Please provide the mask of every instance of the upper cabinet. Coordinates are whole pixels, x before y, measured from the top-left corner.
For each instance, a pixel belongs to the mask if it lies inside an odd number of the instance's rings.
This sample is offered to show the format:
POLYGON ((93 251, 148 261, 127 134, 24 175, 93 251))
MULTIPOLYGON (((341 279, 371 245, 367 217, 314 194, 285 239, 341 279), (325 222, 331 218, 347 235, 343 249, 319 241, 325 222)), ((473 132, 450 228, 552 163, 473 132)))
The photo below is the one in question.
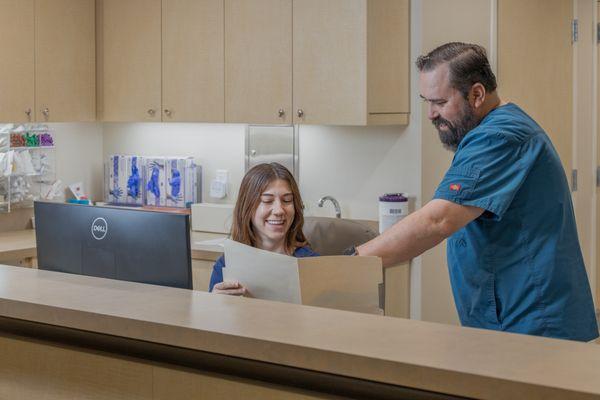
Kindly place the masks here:
POLYGON ((99 117, 106 121, 161 121, 161 0, 100 0, 98 8, 98 19, 101 24, 98 34, 99 60, 98 90, 99 117))
POLYGON ((407 124, 409 111, 409 0, 0 0, 0 44, 4 52, 0 62, 0 121, 17 122, 94 121, 97 117, 104 121, 150 121, 225 122, 263 124, 331 124, 340 125, 407 124))
POLYGON ((36 121, 94 121, 96 117, 95 80, 96 67, 95 48, 95 0, 36 0, 35 23, 35 49, 36 121))
POLYGON ((410 19, 409 0, 371 0, 367 4, 367 123, 372 125, 383 124, 407 124, 410 110, 410 19))
POLYGON ((409 0, 294 0, 293 17, 293 87, 294 123, 349 125, 390 124, 408 124, 409 102, 409 0))
POLYGON ((34 64, 34 0, 0 0, 0 47, 3 51, 0 60, 0 70, 2 74, 0 78, 0 122, 30 122, 35 105, 34 100, 34 77, 35 73, 34 64))
POLYGON ((98 20, 101 25, 98 35, 98 44, 102 48, 99 74, 99 114, 104 121, 181 121, 224 122, 223 0, 148 0, 101 0, 98 9, 98 20))
POLYGON ((275 124, 292 124, 292 0, 225 0, 225 66, 226 70, 225 103, 226 122, 275 124))
POLYGON ((224 122, 224 57, 223 0, 162 0, 162 91, 163 121, 185 121, 224 122))
POLYGON ((3 50, 0 67, 3 73, 0 77, 0 122, 25 122, 94 121, 96 116, 95 91, 95 83, 94 0, 0 0, 0 46, 3 50))
POLYGON ((277 124, 330 124, 341 125, 408 124, 409 102, 409 0, 225 0, 225 121, 230 122, 277 124))
POLYGON ((314 124, 366 125, 367 111, 367 0, 294 0, 294 46, 294 67, 293 65, 295 122, 314 124))

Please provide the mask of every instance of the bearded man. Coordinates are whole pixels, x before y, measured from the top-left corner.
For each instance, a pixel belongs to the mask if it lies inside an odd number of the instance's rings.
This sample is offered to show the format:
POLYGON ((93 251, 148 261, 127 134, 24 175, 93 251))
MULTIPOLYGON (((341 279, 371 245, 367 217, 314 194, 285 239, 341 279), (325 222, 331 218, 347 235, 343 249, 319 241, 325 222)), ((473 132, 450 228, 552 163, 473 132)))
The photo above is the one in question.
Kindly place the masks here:
POLYGON ((448 238, 447 253, 449 272, 458 315, 465 326, 584 341, 590 341, 599 336, 590 288, 579 244, 572 202, 567 180, 558 156, 548 136, 536 122, 515 104, 502 102, 497 92, 496 78, 491 70, 485 51, 481 46, 462 43, 447 43, 418 58, 416 64, 419 71, 421 96, 429 105, 428 117, 437 129, 442 144, 455 153, 452 163, 430 202, 389 229, 380 236, 356 248, 354 254, 379 256, 387 266, 413 258, 448 238))

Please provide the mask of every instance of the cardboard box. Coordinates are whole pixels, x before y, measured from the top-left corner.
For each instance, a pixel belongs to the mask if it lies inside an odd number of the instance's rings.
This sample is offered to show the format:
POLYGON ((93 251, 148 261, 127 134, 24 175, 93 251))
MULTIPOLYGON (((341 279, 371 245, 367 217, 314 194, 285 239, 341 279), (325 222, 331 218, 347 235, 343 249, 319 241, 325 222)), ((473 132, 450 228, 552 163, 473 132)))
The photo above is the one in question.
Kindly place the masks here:
POLYGON ((335 256, 296 258, 259 249, 226 239, 223 244, 225 260, 227 267, 223 269, 223 279, 242 283, 253 297, 266 300, 278 301, 358 312, 382 315, 380 285, 383 281, 382 261, 379 257, 335 256))
POLYGON ((176 207, 180 208, 191 207, 191 204, 198 202, 198 169, 192 157, 183 158, 177 157, 169 157, 166 161, 166 179, 167 183, 166 192, 166 205, 170 207, 176 207))
POLYGON ((167 206, 167 191, 166 168, 166 158, 162 157, 144 157, 145 173, 144 185, 145 197, 145 204, 151 206, 167 206))
POLYGON ((143 205, 144 188, 143 183, 144 178, 143 171, 143 162, 140 157, 127 155, 112 155, 109 158, 105 174, 105 201, 110 204, 129 205, 143 205))

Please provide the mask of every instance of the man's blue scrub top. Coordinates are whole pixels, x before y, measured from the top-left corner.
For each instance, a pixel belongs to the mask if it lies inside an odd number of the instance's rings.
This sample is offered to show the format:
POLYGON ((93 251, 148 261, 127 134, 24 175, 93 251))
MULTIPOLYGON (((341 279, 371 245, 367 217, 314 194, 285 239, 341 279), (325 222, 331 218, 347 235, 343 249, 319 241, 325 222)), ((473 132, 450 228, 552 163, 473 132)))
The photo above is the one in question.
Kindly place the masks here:
POLYGON ((448 238, 447 253, 450 277, 458 313, 462 324, 466 326, 585 341, 599 337, 590 288, 578 240, 574 213, 568 183, 558 156, 548 137, 540 126, 515 104, 509 103, 490 112, 477 127, 468 133, 460 143, 450 167, 436 191, 434 198, 447 200, 459 204, 479 207, 485 210, 482 215, 448 238))

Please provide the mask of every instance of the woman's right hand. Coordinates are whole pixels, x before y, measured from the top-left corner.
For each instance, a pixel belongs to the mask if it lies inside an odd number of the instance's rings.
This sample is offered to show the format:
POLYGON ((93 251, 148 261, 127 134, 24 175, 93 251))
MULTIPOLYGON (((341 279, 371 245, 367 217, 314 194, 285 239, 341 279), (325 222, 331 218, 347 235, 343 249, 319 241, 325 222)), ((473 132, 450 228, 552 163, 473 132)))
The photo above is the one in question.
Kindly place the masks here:
POLYGON ((243 296, 248 294, 247 290, 240 282, 236 281, 225 281, 214 285, 212 293, 243 296))

